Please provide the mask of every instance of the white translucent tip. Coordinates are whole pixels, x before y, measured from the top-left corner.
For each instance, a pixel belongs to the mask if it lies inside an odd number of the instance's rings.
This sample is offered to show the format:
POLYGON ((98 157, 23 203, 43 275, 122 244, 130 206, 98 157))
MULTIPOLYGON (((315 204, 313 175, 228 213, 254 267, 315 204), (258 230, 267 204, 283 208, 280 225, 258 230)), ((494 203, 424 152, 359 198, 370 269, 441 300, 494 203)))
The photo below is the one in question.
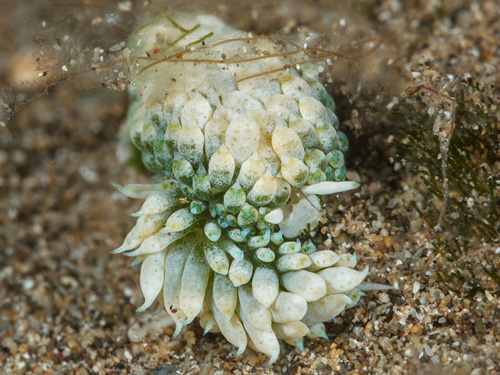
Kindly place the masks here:
POLYGON ((272 224, 278 224, 282 222, 284 216, 283 214, 283 210, 280 208, 278 208, 273 210, 266 215, 264 216, 264 220, 272 224))
POLYGON ((321 182, 313 185, 307 186, 301 190, 306 195, 326 195, 343 192, 355 189, 359 187, 359 183, 352 181, 332 182, 324 181, 326 182, 321 182))

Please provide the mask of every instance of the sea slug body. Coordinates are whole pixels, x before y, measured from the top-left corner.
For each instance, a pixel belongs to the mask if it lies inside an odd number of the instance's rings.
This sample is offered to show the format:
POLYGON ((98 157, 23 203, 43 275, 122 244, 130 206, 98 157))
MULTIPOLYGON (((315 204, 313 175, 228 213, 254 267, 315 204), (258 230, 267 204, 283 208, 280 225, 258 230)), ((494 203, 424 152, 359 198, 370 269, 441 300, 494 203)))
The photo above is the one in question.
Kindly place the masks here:
POLYGON ((356 288, 366 276, 369 270, 355 271, 356 257, 341 256, 330 250, 318 251, 313 243, 302 235, 306 228, 314 229, 322 217, 320 196, 355 189, 358 183, 345 181, 344 156, 347 146, 345 135, 340 132, 333 101, 319 80, 316 67, 309 63, 296 67, 287 46, 270 38, 256 38, 231 28, 215 17, 205 15, 163 14, 142 25, 131 36, 128 46, 133 56, 154 57, 131 61, 130 90, 131 104, 127 119, 132 141, 141 152, 145 166, 157 174, 160 183, 148 185, 134 184, 116 187, 129 197, 146 200, 137 214, 137 223, 120 247, 113 252, 136 257, 136 264, 141 263, 140 284, 145 300, 139 311, 143 311, 158 300, 176 324, 176 335, 198 316, 206 332, 220 332, 242 353, 247 346, 268 355, 272 364, 280 353, 279 339, 302 348, 303 337, 325 337, 325 323, 356 303, 360 293, 356 288))

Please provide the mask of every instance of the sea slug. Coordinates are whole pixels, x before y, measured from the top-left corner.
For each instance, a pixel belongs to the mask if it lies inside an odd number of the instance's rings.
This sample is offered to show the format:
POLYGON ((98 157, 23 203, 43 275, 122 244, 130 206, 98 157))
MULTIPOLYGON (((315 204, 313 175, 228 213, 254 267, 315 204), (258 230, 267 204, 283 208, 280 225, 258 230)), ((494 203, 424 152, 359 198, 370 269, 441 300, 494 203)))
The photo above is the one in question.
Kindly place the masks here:
POLYGON ((344 154, 348 146, 346 136, 340 132, 333 100, 318 77, 318 66, 310 62, 297 64, 296 47, 271 37, 255 37, 229 27, 213 15, 162 14, 138 27, 129 40, 128 47, 135 59, 132 63, 129 88, 131 103, 127 118, 131 140, 141 152, 145 166, 157 175, 158 184, 115 186, 127 196, 146 200, 137 214, 137 223, 120 247, 113 252, 136 257, 135 264, 141 263, 140 284, 145 300, 139 311, 145 310, 158 300, 176 324, 175 336, 198 316, 206 332, 219 332, 242 353, 248 346, 269 356, 270 364, 278 358, 280 350, 279 339, 302 348, 303 337, 325 337, 324 323, 358 302, 361 292, 356 288, 368 274, 368 268, 355 271, 356 255, 338 254, 331 250, 318 250, 312 241, 303 236, 304 230, 313 230, 323 216, 320 196, 355 189, 358 183, 345 181, 344 154))

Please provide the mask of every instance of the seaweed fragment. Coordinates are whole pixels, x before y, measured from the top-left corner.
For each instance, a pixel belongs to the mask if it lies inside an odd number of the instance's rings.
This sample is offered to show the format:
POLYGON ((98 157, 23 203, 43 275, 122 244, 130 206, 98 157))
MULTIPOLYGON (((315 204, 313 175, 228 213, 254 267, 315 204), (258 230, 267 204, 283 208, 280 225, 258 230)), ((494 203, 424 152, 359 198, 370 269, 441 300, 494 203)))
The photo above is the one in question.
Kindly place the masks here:
POLYGON ((399 126, 396 130, 401 159, 409 163, 411 172, 418 173, 426 191, 418 201, 412 202, 413 207, 433 231, 432 245, 436 252, 437 278, 451 291, 472 295, 493 287, 500 288, 500 259, 493 249, 500 241, 500 160, 499 156, 500 140, 500 97, 494 85, 487 86, 468 77, 463 79, 452 79, 447 88, 419 90, 420 86, 409 90, 410 95, 399 105, 397 113, 399 126))

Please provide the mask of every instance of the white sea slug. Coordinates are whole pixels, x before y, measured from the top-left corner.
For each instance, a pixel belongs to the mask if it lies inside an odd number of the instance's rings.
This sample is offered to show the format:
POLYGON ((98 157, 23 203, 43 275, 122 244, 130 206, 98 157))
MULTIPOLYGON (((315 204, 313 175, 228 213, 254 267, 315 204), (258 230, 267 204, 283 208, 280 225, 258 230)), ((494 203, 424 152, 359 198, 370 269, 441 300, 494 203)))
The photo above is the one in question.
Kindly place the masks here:
POLYGON ((345 181, 344 156, 347 146, 346 136, 339 131, 333 101, 319 81, 314 66, 305 63, 297 70, 287 45, 268 38, 251 37, 226 25, 215 17, 203 15, 163 14, 137 28, 130 38, 128 46, 133 57, 130 78, 131 103, 128 118, 131 139, 142 153, 144 165, 157 174, 159 184, 115 186, 127 196, 146 200, 137 215, 137 224, 115 252, 137 257, 135 263, 142 263, 140 283, 146 302, 137 310, 143 311, 158 300, 176 324, 176 335, 197 316, 207 332, 221 332, 242 353, 248 346, 269 356, 272 363, 277 359, 280 349, 279 340, 302 347, 303 336, 315 337, 325 336, 324 323, 356 303, 360 293, 356 288, 366 277, 368 270, 355 271, 356 257, 339 256, 331 250, 318 251, 311 241, 302 236, 306 228, 314 229, 322 217, 320 196, 355 189, 358 183, 345 181))

